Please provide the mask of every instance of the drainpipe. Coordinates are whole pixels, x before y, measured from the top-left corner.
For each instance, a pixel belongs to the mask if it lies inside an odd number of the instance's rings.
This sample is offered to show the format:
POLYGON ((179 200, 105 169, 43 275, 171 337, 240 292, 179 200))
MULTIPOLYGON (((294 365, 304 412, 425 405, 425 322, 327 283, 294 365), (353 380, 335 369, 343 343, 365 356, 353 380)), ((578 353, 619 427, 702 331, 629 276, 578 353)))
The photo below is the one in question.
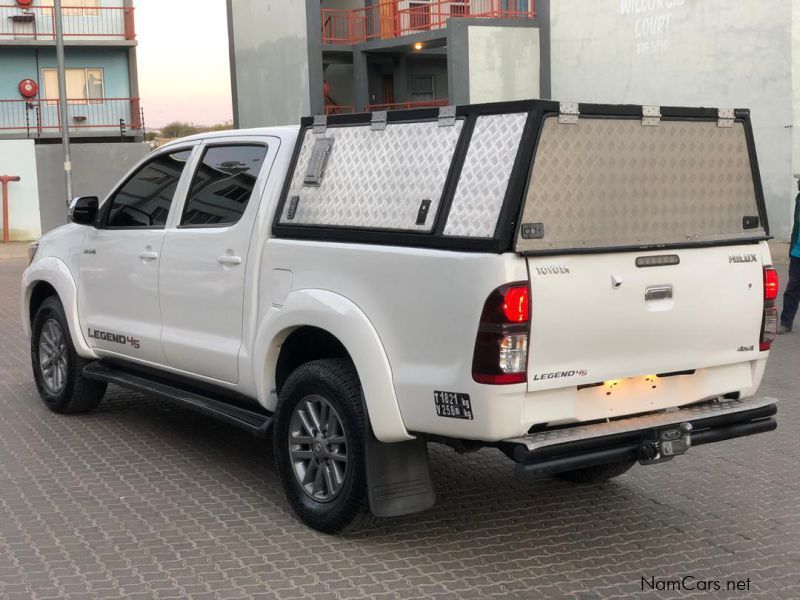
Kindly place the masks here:
POLYGON ((8 198, 8 186, 9 182, 20 182, 20 176, 12 176, 4 175, 0 177, 0 184, 2 184, 2 203, 3 225, 3 243, 9 243, 9 233, 8 198))

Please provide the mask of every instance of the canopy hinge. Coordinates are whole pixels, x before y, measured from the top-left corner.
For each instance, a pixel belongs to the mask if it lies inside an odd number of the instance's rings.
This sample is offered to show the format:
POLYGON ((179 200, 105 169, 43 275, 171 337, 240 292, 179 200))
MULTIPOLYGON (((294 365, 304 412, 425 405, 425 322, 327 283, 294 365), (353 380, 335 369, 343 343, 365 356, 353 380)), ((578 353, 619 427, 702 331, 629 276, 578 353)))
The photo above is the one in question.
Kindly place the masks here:
POLYGON ((456 118, 456 106, 442 106, 439 111, 438 122, 438 126, 441 127, 454 126, 456 118))
POLYGON ((387 123, 387 111, 373 111, 371 119, 371 130, 376 131, 380 131, 385 130, 387 123))
POLYGON ((578 122, 579 116, 579 107, 578 103, 568 102, 561 102, 559 105, 559 113, 558 122, 562 124, 574 124, 578 122))
POLYGON ((327 127, 327 115, 315 115, 313 121, 313 133, 318 134, 325 134, 327 127))
POLYGON ((734 123, 735 116, 733 108, 719 108, 717 121, 718 127, 732 127, 734 123))
POLYGON ((644 105, 642 108, 642 126, 659 126, 661 118, 660 106, 656 106, 644 105))

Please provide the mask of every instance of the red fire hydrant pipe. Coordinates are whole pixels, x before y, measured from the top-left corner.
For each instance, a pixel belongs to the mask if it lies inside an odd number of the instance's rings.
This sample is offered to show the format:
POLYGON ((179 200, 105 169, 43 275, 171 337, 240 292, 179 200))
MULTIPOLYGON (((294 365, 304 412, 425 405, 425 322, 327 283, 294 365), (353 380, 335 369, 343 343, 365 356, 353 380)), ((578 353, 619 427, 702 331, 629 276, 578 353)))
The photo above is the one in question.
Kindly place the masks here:
POLYGON ((20 182, 20 176, 12 176, 4 175, 0 177, 0 182, 2 185, 2 200, 3 222, 3 243, 9 243, 9 228, 8 205, 8 186, 9 182, 20 182))

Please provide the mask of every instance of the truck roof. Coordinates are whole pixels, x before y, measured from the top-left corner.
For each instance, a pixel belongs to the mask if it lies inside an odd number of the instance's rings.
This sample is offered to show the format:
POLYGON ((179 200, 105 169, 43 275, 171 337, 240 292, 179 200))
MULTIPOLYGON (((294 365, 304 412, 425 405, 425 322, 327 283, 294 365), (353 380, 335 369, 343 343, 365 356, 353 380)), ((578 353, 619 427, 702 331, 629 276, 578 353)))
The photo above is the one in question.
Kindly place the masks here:
POLYGON ((282 126, 242 129, 233 129, 200 133, 173 140, 163 146, 165 148, 180 143, 199 140, 235 136, 270 136, 268 135, 279 136, 289 134, 296 135, 299 129, 299 125, 290 125, 286 126, 282 126))

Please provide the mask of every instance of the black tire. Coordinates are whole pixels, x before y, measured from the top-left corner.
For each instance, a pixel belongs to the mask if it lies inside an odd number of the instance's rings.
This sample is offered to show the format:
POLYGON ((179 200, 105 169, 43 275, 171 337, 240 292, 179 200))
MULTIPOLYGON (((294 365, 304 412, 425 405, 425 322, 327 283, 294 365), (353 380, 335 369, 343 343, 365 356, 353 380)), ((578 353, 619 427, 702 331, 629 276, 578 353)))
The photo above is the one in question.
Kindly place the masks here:
MULTIPOLYGON (((372 522, 367 491, 365 442, 369 428, 359 380, 354 366, 348 359, 324 359, 309 362, 297 368, 289 377, 281 390, 275 418, 273 440, 275 457, 280 478, 289 503, 300 520, 310 527, 327 534, 334 534, 359 529, 372 522), (346 446, 336 446, 339 452, 345 453, 347 457, 340 486, 336 494, 323 501, 315 499, 309 490, 303 486, 290 452, 291 439, 297 440, 297 423, 292 417, 298 412, 308 415, 307 402, 316 402, 315 398, 323 398, 334 409, 342 428, 346 446)), ((310 458, 307 472, 315 473, 334 466, 332 458, 319 458, 314 449, 314 458, 310 458), (320 461, 318 466, 310 466, 316 460, 320 461)), ((317 482, 310 482, 305 485, 315 487, 317 482)), ((308 434, 301 431, 300 435, 311 438, 308 434)), ((314 447, 310 443, 307 456, 314 447)))
POLYGON ((88 412, 99 404, 105 393, 108 384, 84 378, 81 370, 89 361, 79 356, 75 350, 62 304, 56 296, 50 296, 42 302, 33 319, 31 339, 31 359, 34 378, 40 397, 51 411, 62 414, 75 414, 88 412), (40 345, 45 327, 51 332, 55 326, 52 321, 56 323, 64 338, 59 353, 65 360, 63 375, 60 380, 60 385, 53 387, 48 383, 40 358, 40 345))
POLYGON ((556 473, 554 477, 575 483, 584 484, 595 484, 607 481, 621 475, 626 472, 636 464, 636 459, 630 459, 617 462, 556 473))

